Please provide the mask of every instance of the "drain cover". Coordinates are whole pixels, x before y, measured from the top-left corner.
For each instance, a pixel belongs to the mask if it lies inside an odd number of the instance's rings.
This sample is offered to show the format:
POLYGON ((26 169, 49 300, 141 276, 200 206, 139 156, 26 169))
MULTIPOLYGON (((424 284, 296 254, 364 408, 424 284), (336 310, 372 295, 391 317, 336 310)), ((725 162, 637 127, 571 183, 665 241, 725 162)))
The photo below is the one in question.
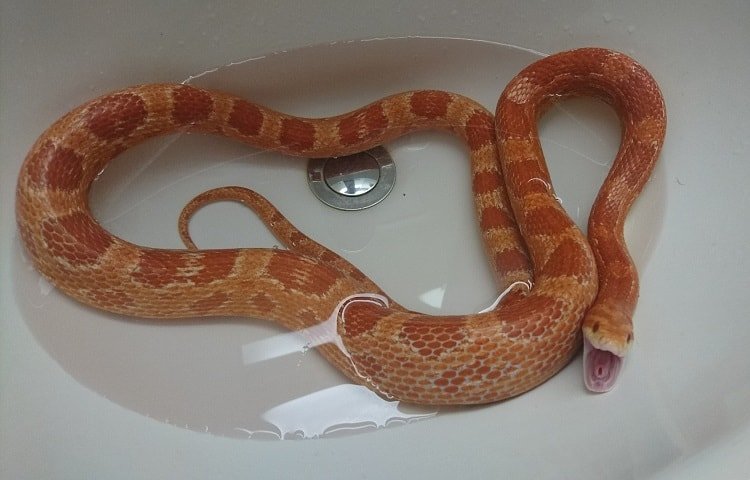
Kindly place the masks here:
POLYGON ((376 147, 371 150, 348 156, 318 159, 311 159, 308 164, 308 182, 314 194, 324 203, 334 208, 342 210, 361 210, 372 206, 383 200, 390 192, 395 184, 395 166, 387 150, 382 147, 376 147))

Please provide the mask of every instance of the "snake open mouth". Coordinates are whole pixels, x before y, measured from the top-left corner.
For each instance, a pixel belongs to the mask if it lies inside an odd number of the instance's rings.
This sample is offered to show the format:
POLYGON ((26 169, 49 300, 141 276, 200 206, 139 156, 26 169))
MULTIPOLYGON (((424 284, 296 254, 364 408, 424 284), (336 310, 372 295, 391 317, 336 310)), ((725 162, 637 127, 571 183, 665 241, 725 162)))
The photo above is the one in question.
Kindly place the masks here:
POLYGON ((587 339, 584 339, 584 381, 587 388, 591 391, 597 393, 603 393, 612 389, 620 372, 624 359, 608 351, 595 348, 587 339))

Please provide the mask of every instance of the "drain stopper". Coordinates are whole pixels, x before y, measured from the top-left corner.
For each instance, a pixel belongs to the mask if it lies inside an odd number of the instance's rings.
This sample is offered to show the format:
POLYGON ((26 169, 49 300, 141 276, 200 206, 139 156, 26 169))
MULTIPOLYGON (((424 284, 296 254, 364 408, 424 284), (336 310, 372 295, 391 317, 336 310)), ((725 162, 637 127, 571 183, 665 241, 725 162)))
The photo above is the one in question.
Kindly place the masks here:
POLYGON ((382 147, 376 147, 366 151, 347 156, 317 159, 311 159, 308 164, 308 182, 314 194, 324 203, 334 208, 347 211, 360 210, 373 206, 383 200, 391 191, 395 183, 395 164, 386 149, 382 147))

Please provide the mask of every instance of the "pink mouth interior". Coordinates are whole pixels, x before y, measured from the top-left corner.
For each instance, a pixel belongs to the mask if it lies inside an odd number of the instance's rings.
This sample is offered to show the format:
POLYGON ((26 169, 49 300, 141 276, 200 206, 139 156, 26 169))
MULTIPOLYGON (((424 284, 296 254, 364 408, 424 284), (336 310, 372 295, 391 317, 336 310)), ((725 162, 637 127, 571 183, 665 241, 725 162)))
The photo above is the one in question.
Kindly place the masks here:
POLYGON ((593 347, 588 340, 584 339, 584 381, 586 386, 590 391, 598 393, 606 392, 612 389, 615 383, 622 366, 623 360, 622 358, 610 352, 598 349, 593 347))

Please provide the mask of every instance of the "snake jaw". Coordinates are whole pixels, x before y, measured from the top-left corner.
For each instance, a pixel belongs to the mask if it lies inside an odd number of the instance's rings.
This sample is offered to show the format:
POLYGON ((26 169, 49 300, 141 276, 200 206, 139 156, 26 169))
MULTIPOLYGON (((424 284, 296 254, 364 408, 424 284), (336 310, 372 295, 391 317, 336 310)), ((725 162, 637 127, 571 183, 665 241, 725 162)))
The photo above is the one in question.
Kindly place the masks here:
POLYGON ((594 347, 590 341, 584 337, 583 366, 584 383, 589 391, 596 393, 602 393, 607 392, 613 388, 622 367, 625 358, 610 351, 594 347))

